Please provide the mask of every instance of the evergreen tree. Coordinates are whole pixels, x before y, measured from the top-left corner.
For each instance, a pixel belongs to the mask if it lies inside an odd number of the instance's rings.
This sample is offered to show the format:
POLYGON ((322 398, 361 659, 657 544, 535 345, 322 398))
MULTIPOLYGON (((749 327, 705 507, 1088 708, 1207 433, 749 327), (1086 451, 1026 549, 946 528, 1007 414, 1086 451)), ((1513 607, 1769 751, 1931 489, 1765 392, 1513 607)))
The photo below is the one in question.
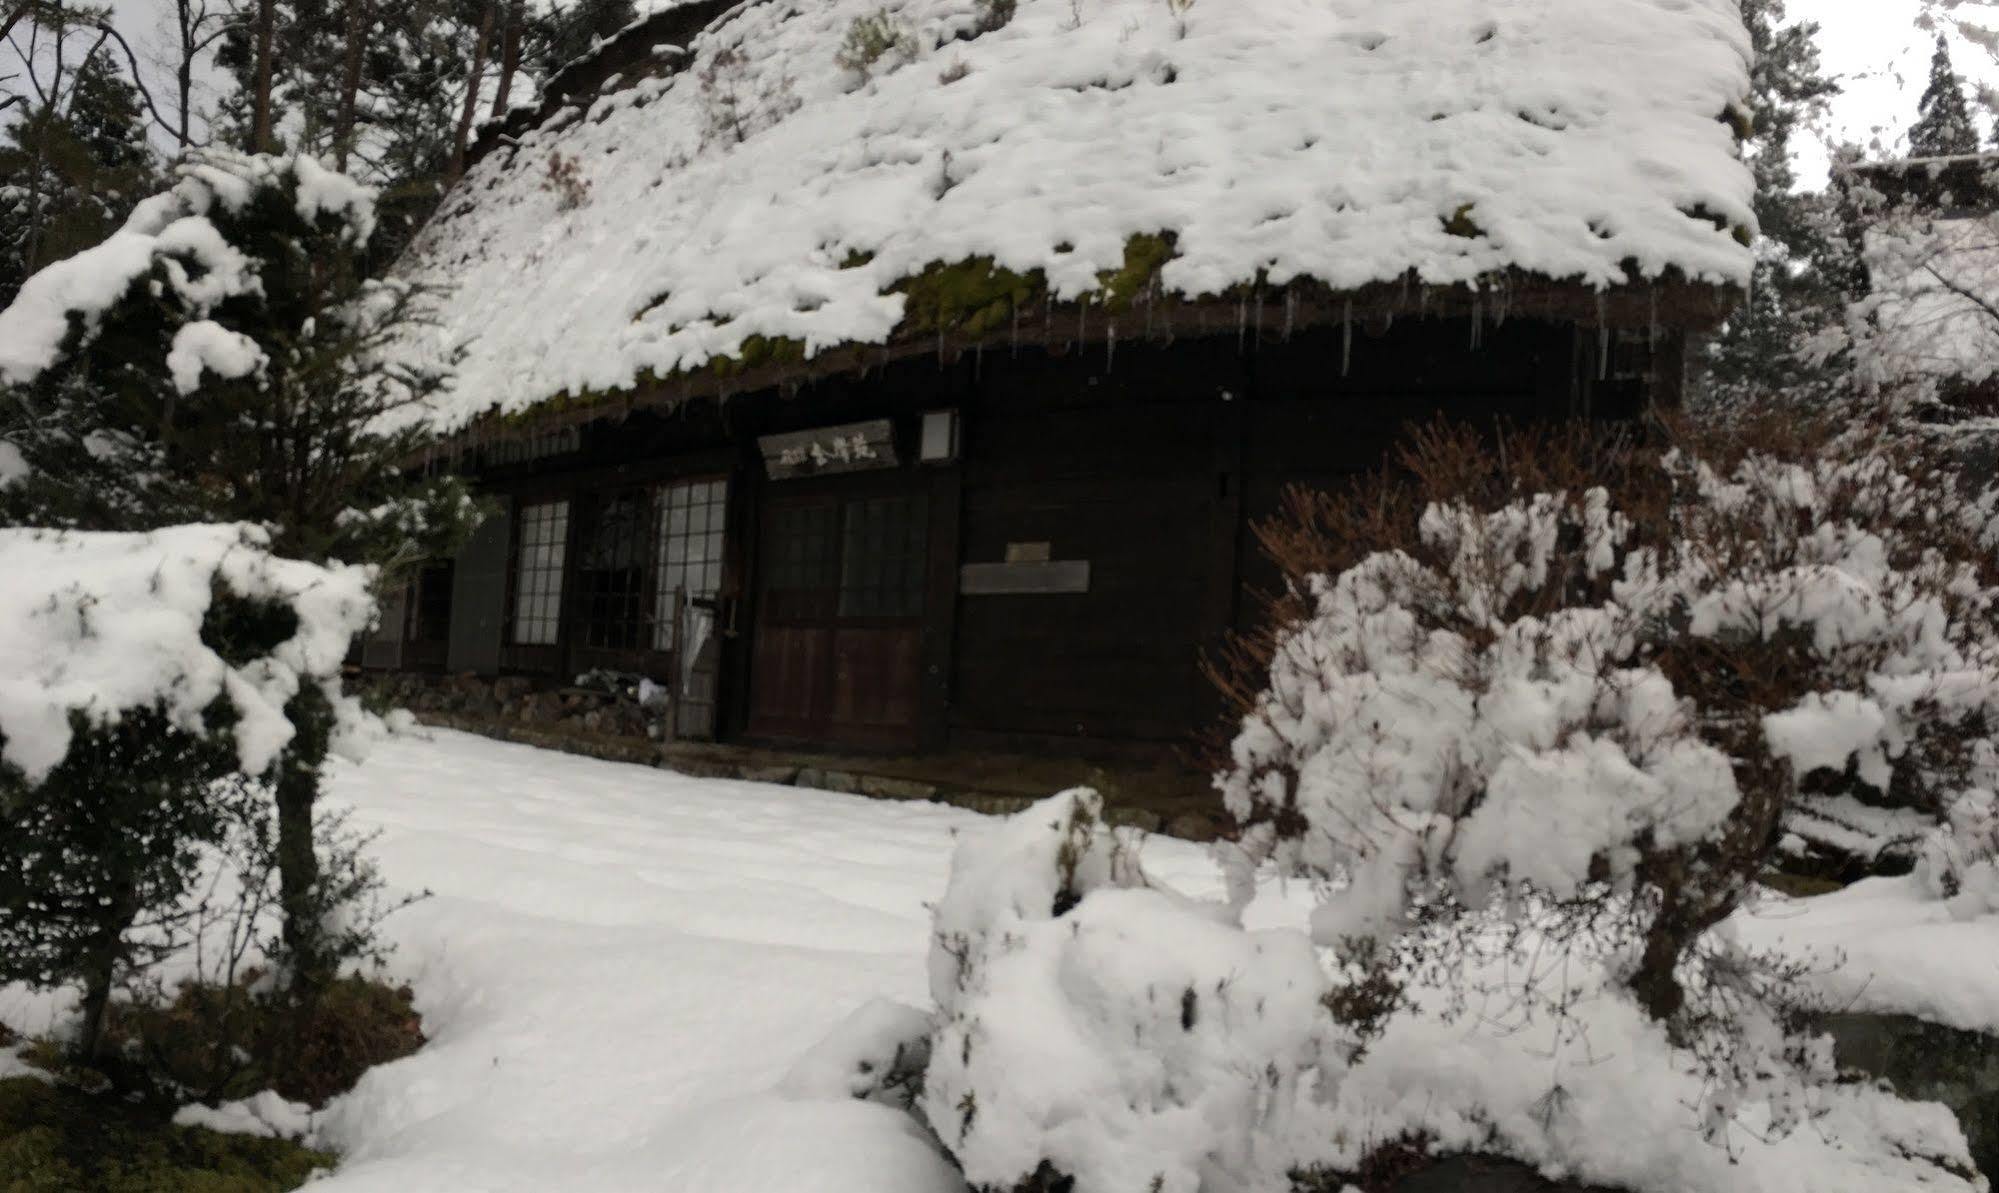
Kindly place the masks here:
POLYGON ((9 127, 0 146, 0 307, 5 305, 25 278, 46 263, 66 257, 107 237, 157 181, 137 93, 107 52, 99 50, 79 65, 56 105, 42 105, 9 127))
MULTIPOLYGON (((380 190, 377 231, 370 241, 370 257, 383 264, 393 258, 441 196, 484 0, 364 0, 352 26, 347 4, 320 0, 277 0, 274 11, 273 122, 276 149, 346 163, 344 172, 380 190), (351 51, 356 56, 352 121, 343 119, 351 51)), ((216 125, 218 141, 247 147, 252 123, 251 98, 257 62, 255 38, 248 22, 239 22, 217 49, 217 63, 238 82, 222 104, 216 125)))
MULTIPOLYGON (((374 224, 374 193, 304 157, 275 157, 206 152, 180 167, 181 183, 128 231, 153 237, 150 261, 109 288, 106 271, 131 269, 129 255, 68 260, 29 280, 17 302, 55 306, 71 329, 41 368, 0 376, 0 444, 10 445, 27 472, 0 489, 0 522, 102 530, 143 530, 189 522, 252 522, 272 527, 274 550, 289 558, 381 564, 395 584, 402 569, 455 551, 477 513, 461 480, 411 471, 428 435, 408 414, 447 380, 446 372, 401 367, 386 349, 426 327, 427 295, 406 285, 368 280, 366 246, 374 224), (93 278, 90 287, 67 286, 54 270, 93 278)), ((285 955, 305 990, 332 976, 313 835, 313 811, 334 723, 325 694, 309 686, 285 710, 297 732, 277 767, 278 849, 285 955)))
POLYGON ((1963 81, 1953 68, 1946 39, 1940 33, 1932 60, 1928 84, 1918 103, 1918 117, 1909 134, 1910 154, 1917 157, 1949 156, 1976 153, 1979 149, 1979 138, 1964 95, 1963 81))
POLYGON ((1783 0, 1741 0, 1741 12, 1755 51, 1748 108, 1751 126, 1744 154, 1756 181, 1755 209, 1761 231, 1750 294, 1707 347, 1705 401, 1727 407, 1782 391, 1817 393, 1832 381, 1829 371, 1806 369, 1797 358, 1801 341, 1817 331, 1838 324, 1847 299, 1836 266, 1846 247, 1839 233, 1832 200, 1822 193, 1798 193, 1792 142, 1801 127, 1839 88, 1822 73, 1816 41, 1818 26, 1811 22, 1787 23, 1783 0))

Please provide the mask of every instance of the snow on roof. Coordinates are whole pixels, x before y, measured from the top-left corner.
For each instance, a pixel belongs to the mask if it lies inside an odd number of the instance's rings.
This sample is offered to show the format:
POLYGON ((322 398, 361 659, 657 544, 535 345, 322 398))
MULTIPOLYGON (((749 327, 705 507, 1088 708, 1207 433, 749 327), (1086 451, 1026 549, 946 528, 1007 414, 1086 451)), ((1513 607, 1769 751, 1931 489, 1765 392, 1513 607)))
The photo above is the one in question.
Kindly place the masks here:
POLYGON ((751 0, 716 21, 652 74, 556 117, 471 169, 414 246, 406 272, 454 288, 443 304, 441 340, 472 340, 458 383, 436 416, 450 427, 490 410, 516 412, 556 395, 601 393, 692 370, 777 339, 809 356, 836 345, 888 343, 905 317, 905 297, 891 288, 932 265, 986 257, 1017 274, 1042 271, 1050 298, 1071 302, 1102 289, 1135 237, 1172 234, 1173 254, 1155 278, 1163 293, 1188 298, 1308 280, 1340 292, 1408 277, 1443 286, 1522 272, 1603 289, 1675 275, 1702 284, 1742 286, 1749 276, 1752 183, 1725 118, 1747 93, 1749 47, 1733 0, 1021 0, 751 0), (890 50, 860 70, 835 61, 859 22, 877 15, 890 50))
POLYGON ((372 569, 345 564, 317 565, 272 556, 267 532, 251 525, 190 525, 146 533, 100 533, 0 528, 0 680, 0 760, 37 783, 68 754, 72 712, 106 724, 128 711, 159 706, 180 726, 200 732, 204 710, 225 696, 241 715, 232 732, 246 772, 261 772, 293 734, 282 708, 302 684, 336 678, 351 638, 373 618, 372 569), (233 666, 202 641, 201 626, 218 587, 247 599, 281 602, 299 614, 298 632, 264 657, 233 666))
POLYGON ((1861 334, 1863 366, 1881 383, 1890 385, 1921 379, 1979 384, 1999 373, 1999 216, 1952 218, 1901 215, 1888 218, 1867 231, 1863 240, 1871 290, 1856 309, 1865 318, 1861 334))

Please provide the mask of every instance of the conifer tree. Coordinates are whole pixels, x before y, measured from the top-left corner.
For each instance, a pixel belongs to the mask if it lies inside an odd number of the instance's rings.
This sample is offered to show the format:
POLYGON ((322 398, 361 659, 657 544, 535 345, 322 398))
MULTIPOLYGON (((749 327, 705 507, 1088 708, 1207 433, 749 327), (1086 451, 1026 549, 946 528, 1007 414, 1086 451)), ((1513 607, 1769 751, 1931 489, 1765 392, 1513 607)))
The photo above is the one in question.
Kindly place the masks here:
POLYGON ((22 280, 44 264, 69 255, 108 236, 156 182, 156 168, 136 92, 107 52, 101 49, 81 62, 55 105, 43 105, 12 124, 0 145, 0 306, 9 301, 22 280))
POLYGON ((1911 156, 1932 157, 1971 154, 1979 151, 1979 138, 1965 98, 1963 81, 1953 68, 1946 39, 1939 33, 1932 59, 1928 84, 1918 103, 1918 117, 1909 134, 1911 156))
MULTIPOLYGON (((91 250, 29 279, 14 304, 56 316, 14 323, 70 328, 40 359, 25 342, 0 355, 0 440, 21 473, 0 489, 0 523, 101 530, 145 530, 191 522, 251 522, 271 527, 273 549, 291 559, 382 564, 390 584, 419 562, 454 552, 477 514, 461 479, 413 470, 427 433, 410 415, 449 375, 401 367, 385 351, 395 339, 427 329, 427 295, 416 288, 366 277, 366 247, 374 222, 374 192, 300 157, 251 156, 209 150, 189 156, 174 190, 147 204, 116 251, 91 250), (140 237, 150 238, 149 254, 135 262, 129 248, 140 237)), ((313 831, 314 808, 334 726, 333 710, 319 690, 306 687, 285 711, 296 731, 274 774, 284 955, 307 992, 333 975, 313 831)))
POLYGON ((1796 355, 1801 339, 1838 322, 1846 300, 1835 270, 1827 267, 1843 251, 1831 201, 1823 193, 1798 193, 1792 141, 1803 124, 1839 90, 1822 72, 1816 41, 1819 26, 1812 22, 1788 23, 1783 0, 1742 0, 1741 9, 1755 53, 1748 107, 1750 133, 1744 151, 1756 182, 1755 208, 1761 233, 1750 295, 1707 347, 1705 401, 1728 407, 1781 390, 1819 390, 1831 377, 1802 367, 1796 355))

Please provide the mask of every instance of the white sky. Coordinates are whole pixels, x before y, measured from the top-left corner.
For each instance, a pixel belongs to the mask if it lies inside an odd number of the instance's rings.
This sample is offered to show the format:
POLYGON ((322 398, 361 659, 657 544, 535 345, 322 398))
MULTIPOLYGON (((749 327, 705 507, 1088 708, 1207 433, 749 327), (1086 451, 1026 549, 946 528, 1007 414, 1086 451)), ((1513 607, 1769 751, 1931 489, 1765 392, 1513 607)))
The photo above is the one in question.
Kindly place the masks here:
MULTIPOLYGON (((1926 84, 1936 31, 1943 30, 1950 41, 1954 66, 1975 86, 1974 102, 1982 127, 1990 130, 1992 109, 1999 101, 1999 0, 1787 0, 1789 17, 1819 22, 1822 63, 1842 84, 1845 92, 1834 101, 1823 135, 1833 141, 1854 141, 1868 147, 1871 155, 1892 155, 1905 149, 1905 130, 1914 119, 1916 102, 1926 84)), ((1823 181, 1827 157, 1823 144, 1802 146, 1801 183, 1814 187, 1823 181)))

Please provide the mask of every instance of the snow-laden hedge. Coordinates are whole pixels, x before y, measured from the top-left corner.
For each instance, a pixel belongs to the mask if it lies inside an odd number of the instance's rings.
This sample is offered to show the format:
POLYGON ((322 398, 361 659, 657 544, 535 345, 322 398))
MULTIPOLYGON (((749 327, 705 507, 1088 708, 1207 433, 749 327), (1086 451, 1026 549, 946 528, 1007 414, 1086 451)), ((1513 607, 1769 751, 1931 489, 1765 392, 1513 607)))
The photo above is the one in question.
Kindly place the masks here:
MULTIPOLYGON (((1697 1058, 1623 990, 1617 956, 1534 931, 1528 949, 1464 953, 1445 935, 1431 940, 1452 981, 1415 981, 1377 1032, 1360 1035, 1346 1012, 1380 995, 1374 978, 1340 951, 1315 949, 1303 924, 1248 931, 1234 906, 1189 898, 1144 877, 1136 835, 1104 825, 1095 793, 1070 791, 962 839, 937 916, 930 963, 938 1012, 918 1109, 976 1189, 1124 1193, 1287 1193, 1344 1189, 1382 1153, 1509 1156, 1556 1177, 1643 1193, 1878 1193, 1879 1189, 1973 1190, 1962 1131, 1943 1106, 1909 1103, 1870 1083, 1773 1088, 1729 1108, 1729 1131, 1709 1145, 1698 1137, 1712 1081, 1697 1058), (1524 980, 1562 985, 1570 1005, 1552 1016, 1517 989, 1524 980), (1789 1115, 1809 1115, 1810 1129, 1783 1131, 1789 1115)), ((839 1073, 888 1071, 887 1057, 907 1055, 908 1023, 849 1029, 872 1060, 839 1073)), ((1258 918, 1296 920, 1305 892, 1264 886, 1258 918)), ((872 1086, 829 1079, 815 1089, 873 1098, 872 1086)), ((1496 916, 1484 928, 1496 940, 1510 931, 1496 916)))
POLYGON ((337 696, 339 668, 353 636, 365 629, 373 616, 372 570, 360 566, 310 564, 272 556, 266 531, 249 525, 192 525, 145 533, 99 533, 34 529, 0 529, 0 682, 0 761, 32 785, 62 761, 73 743, 73 716, 101 726, 137 710, 159 709, 177 728, 198 736, 207 733, 210 710, 220 702, 234 712, 228 727, 245 773, 265 771, 293 733, 283 707, 306 684, 325 686, 351 728, 363 724, 358 705, 337 696), (225 657, 204 635, 204 622, 219 596, 289 610, 297 629, 273 648, 247 657, 225 657))
POLYGON ((1815 1016, 1832 1008, 1842 958, 1800 950, 1739 923, 1773 862, 1826 841, 1823 825, 1896 826, 1908 886, 1990 948, 1999 944, 1993 793, 1999 786, 1999 495, 1866 421, 1832 428, 1763 428, 1752 441, 1635 445, 1582 431, 1481 436, 1443 428, 1420 438, 1398 473, 1297 506, 1298 525, 1266 536, 1297 583, 1258 659, 1220 791, 1243 830, 1222 852, 1229 904, 1199 904, 1147 882, 1133 840, 1101 826, 1094 797, 1070 792, 962 845, 937 916, 931 980, 941 1015, 921 1107, 976 1188, 1136 1193, 1367 1188, 1386 1157, 1480 1153, 1523 1161, 1551 1175, 1639 1193, 1981 1188, 1951 1113, 1842 1076, 1815 1016), (1296 929, 1247 932, 1240 917, 1274 874, 1310 883, 1296 929))

